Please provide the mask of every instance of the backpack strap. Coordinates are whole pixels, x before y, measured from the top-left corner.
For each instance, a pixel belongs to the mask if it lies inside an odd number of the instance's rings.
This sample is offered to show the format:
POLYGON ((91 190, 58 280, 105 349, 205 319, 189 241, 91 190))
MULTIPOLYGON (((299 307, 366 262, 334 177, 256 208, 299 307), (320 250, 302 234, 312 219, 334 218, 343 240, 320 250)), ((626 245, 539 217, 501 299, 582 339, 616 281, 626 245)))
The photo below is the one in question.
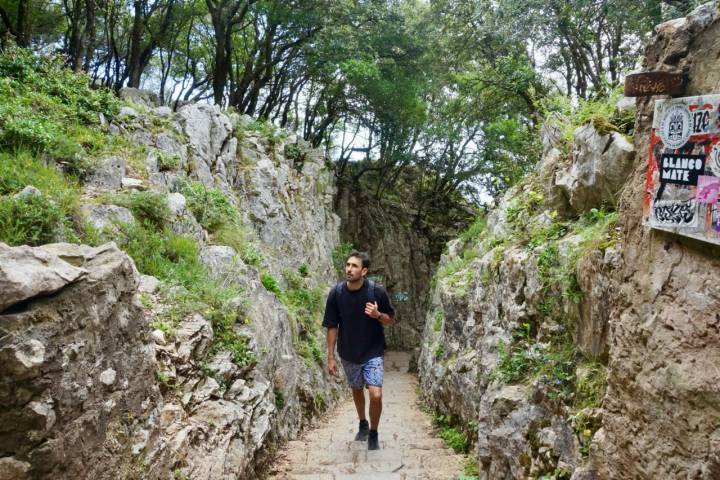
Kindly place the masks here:
POLYGON ((343 284, 345 283, 343 280, 342 282, 338 282, 335 287, 335 291, 334 296, 335 294, 335 300, 337 304, 339 300, 339 298, 342 293, 343 284))

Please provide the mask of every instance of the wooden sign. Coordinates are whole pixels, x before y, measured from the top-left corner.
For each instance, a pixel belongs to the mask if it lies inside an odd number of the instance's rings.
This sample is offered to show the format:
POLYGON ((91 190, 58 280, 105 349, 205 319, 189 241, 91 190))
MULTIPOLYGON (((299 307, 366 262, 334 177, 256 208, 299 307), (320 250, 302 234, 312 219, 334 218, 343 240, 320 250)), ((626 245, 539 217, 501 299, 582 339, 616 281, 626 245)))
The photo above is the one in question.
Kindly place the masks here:
POLYGON ((669 95, 673 96, 683 94, 686 84, 686 75, 682 73, 658 72, 645 72, 627 75, 625 79, 624 90, 624 95, 628 97, 633 97, 657 95, 669 95))

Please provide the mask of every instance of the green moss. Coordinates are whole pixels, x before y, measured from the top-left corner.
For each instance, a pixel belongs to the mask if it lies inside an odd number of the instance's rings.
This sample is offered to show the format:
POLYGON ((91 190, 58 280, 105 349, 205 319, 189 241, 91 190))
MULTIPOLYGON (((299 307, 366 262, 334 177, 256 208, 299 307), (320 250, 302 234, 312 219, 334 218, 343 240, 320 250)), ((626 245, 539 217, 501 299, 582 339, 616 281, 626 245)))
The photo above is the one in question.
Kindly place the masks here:
POLYGON ((434 319, 433 323, 432 328, 434 332, 440 332, 444 319, 442 308, 439 306, 435 308, 434 315, 434 319))

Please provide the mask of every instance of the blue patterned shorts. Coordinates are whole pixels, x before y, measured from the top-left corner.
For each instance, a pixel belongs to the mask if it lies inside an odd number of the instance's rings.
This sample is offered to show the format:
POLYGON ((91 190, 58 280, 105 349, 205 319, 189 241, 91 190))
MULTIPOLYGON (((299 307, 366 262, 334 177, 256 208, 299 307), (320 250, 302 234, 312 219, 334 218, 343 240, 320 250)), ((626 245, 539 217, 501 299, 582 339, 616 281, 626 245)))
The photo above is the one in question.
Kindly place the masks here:
POLYGON ((356 364, 341 359, 342 364, 349 384, 352 389, 361 389, 365 386, 375 386, 382 387, 384 372, 384 358, 381 356, 373 358, 362 364, 356 364))

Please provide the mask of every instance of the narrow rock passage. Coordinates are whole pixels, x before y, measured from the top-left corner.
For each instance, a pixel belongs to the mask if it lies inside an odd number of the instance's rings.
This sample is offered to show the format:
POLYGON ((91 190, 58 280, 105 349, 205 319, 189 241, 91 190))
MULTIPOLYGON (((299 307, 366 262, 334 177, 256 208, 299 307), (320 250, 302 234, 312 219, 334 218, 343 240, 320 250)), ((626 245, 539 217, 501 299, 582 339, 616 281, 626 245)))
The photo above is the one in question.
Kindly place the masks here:
POLYGON ((385 358, 385 377, 383 391, 383 411, 379 429, 380 451, 367 451, 367 443, 353 441, 357 428, 357 415, 351 398, 346 399, 320 421, 318 427, 306 431, 301 439, 290 442, 280 451, 268 479, 289 480, 343 480, 347 479, 390 480, 432 480, 455 479, 461 473, 463 458, 444 446, 442 440, 434 436, 431 419, 420 410, 416 393, 417 378, 408 372, 409 355, 401 352, 387 352, 385 358))

